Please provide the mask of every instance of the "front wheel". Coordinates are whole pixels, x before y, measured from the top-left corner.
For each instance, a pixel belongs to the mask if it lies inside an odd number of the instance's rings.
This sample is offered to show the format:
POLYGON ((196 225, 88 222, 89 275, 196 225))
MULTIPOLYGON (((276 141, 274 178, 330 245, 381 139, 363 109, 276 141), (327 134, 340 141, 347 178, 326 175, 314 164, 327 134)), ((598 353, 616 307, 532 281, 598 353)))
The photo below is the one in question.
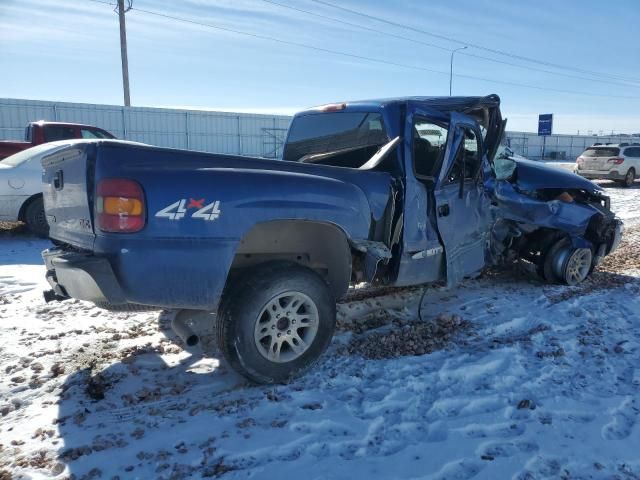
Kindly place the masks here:
POLYGON ((593 261, 593 254, 590 248, 577 248, 573 247, 568 239, 562 239, 554 244, 547 253, 544 260, 544 276, 547 281, 551 283, 563 283, 567 285, 575 285, 583 281, 592 271, 594 266, 593 261))
POLYGON ((252 268, 226 288, 217 319, 217 339, 221 353, 233 369, 250 380, 259 383, 284 383, 304 373, 314 364, 329 345, 335 328, 336 312, 335 301, 326 282, 315 271, 290 263, 276 262, 252 268))

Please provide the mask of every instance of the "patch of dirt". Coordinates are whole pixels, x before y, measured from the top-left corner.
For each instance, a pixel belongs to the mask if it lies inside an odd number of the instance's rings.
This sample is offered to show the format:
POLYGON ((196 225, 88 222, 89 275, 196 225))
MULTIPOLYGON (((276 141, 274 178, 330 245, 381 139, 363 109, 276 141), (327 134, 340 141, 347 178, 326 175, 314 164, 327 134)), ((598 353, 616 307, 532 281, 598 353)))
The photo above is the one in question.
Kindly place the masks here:
POLYGON ((394 324, 399 325, 399 320, 392 318, 389 314, 389 312, 380 307, 380 310, 372 312, 362 318, 355 321, 350 318, 337 318, 336 325, 336 329, 339 331, 350 331, 357 334, 360 334, 370 330, 376 329, 389 324, 394 324))
POLYGON ((12 222, 0 221, 0 236, 9 236, 25 234, 29 233, 25 223, 19 222, 12 222))
POLYGON ((202 473, 202 477, 206 478, 213 477, 219 477, 226 473, 237 469, 237 467, 224 463, 224 457, 220 457, 211 464, 205 467, 202 473))
POLYGON ((91 399, 96 400, 102 400, 105 396, 105 392, 113 385, 105 380, 104 376, 100 374, 96 374, 96 375, 89 377, 86 384, 85 392, 91 399))
POLYGON ((373 332, 352 339, 349 344, 338 352, 344 355, 360 355, 368 359, 382 359, 421 355, 445 348, 459 333, 470 330, 472 324, 457 315, 449 315, 441 314, 432 322, 409 323, 387 332, 373 332))
POLYGON ((640 224, 626 229, 623 234, 621 243, 617 250, 610 255, 606 257, 597 270, 618 273, 622 271, 636 270, 640 270, 640 257, 638 253, 640 250, 640 224))
MULTIPOLYGON (((345 298, 337 303, 348 303, 390 295, 396 293, 411 293, 415 291, 422 291, 425 286, 397 287, 384 287, 368 286, 366 287, 357 289, 353 288, 349 290, 345 298)), ((433 288, 434 284, 427 284, 433 288)))

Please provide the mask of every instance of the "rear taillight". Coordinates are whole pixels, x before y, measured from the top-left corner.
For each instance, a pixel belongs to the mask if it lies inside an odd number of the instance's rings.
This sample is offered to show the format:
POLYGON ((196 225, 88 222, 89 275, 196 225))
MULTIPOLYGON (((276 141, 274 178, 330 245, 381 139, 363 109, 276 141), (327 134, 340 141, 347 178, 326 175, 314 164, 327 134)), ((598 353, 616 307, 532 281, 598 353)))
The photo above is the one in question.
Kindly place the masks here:
POLYGON ((105 179, 100 181, 97 188, 96 209, 97 226, 101 230, 107 232, 113 232, 130 233, 139 231, 145 226, 145 209, 144 194, 141 185, 134 180, 124 179, 105 179))
POLYGON ((583 157, 577 157, 576 162, 576 164, 580 165, 580 163, 581 165, 584 161, 583 157))
POLYGON ((624 161, 624 159, 622 158, 616 157, 618 158, 612 158, 608 159, 608 162, 611 163, 618 165, 622 164, 624 161))

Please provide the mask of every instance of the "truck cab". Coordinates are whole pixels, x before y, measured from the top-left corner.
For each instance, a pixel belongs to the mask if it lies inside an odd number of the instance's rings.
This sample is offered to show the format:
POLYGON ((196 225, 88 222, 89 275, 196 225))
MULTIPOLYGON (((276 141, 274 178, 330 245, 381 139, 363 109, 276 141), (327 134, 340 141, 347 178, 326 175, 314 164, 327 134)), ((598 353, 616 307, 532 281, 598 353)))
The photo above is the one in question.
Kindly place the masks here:
POLYGON ((484 189, 483 181, 498 147, 504 126, 497 96, 470 98, 413 97, 326 105, 299 113, 294 117, 283 152, 283 160, 376 171, 391 173, 395 186, 394 192, 393 217, 387 219, 385 244, 394 250, 395 260, 387 271, 383 283, 401 286, 447 279, 451 285, 485 267, 485 249, 492 220, 489 198, 484 189), (371 156, 386 143, 397 137, 398 143, 386 158, 374 165, 366 165, 371 156))
POLYGON ((40 121, 30 122, 25 128, 25 134, 24 141, 0 141, 0 160, 10 156, 25 149, 41 144, 56 141, 80 138, 89 139, 113 139, 116 137, 104 129, 89 125, 41 120, 40 121))

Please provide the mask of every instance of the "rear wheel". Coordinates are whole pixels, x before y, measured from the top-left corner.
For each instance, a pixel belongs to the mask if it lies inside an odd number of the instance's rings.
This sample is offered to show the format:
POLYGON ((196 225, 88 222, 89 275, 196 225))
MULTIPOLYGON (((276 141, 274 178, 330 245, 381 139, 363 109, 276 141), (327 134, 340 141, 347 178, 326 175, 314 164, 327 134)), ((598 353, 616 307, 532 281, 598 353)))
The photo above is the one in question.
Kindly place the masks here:
POLYGON ((303 374, 314 364, 329 345, 334 332, 336 312, 335 301, 326 282, 314 271, 294 264, 279 262, 253 268, 226 288, 217 319, 217 339, 221 353, 233 369, 250 380, 259 383, 283 383, 303 374))
POLYGON ((630 187, 633 185, 635 178, 635 172, 634 168, 630 168, 626 174, 624 180, 622 181, 622 185, 626 187, 630 187))
POLYGON ((48 238, 49 230, 49 226, 46 220, 46 215, 45 215, 43 199, 42 197, 37 197, 28 204, 24 213, 24 219, 29 230, 34 234, 40 237, 48 238))

